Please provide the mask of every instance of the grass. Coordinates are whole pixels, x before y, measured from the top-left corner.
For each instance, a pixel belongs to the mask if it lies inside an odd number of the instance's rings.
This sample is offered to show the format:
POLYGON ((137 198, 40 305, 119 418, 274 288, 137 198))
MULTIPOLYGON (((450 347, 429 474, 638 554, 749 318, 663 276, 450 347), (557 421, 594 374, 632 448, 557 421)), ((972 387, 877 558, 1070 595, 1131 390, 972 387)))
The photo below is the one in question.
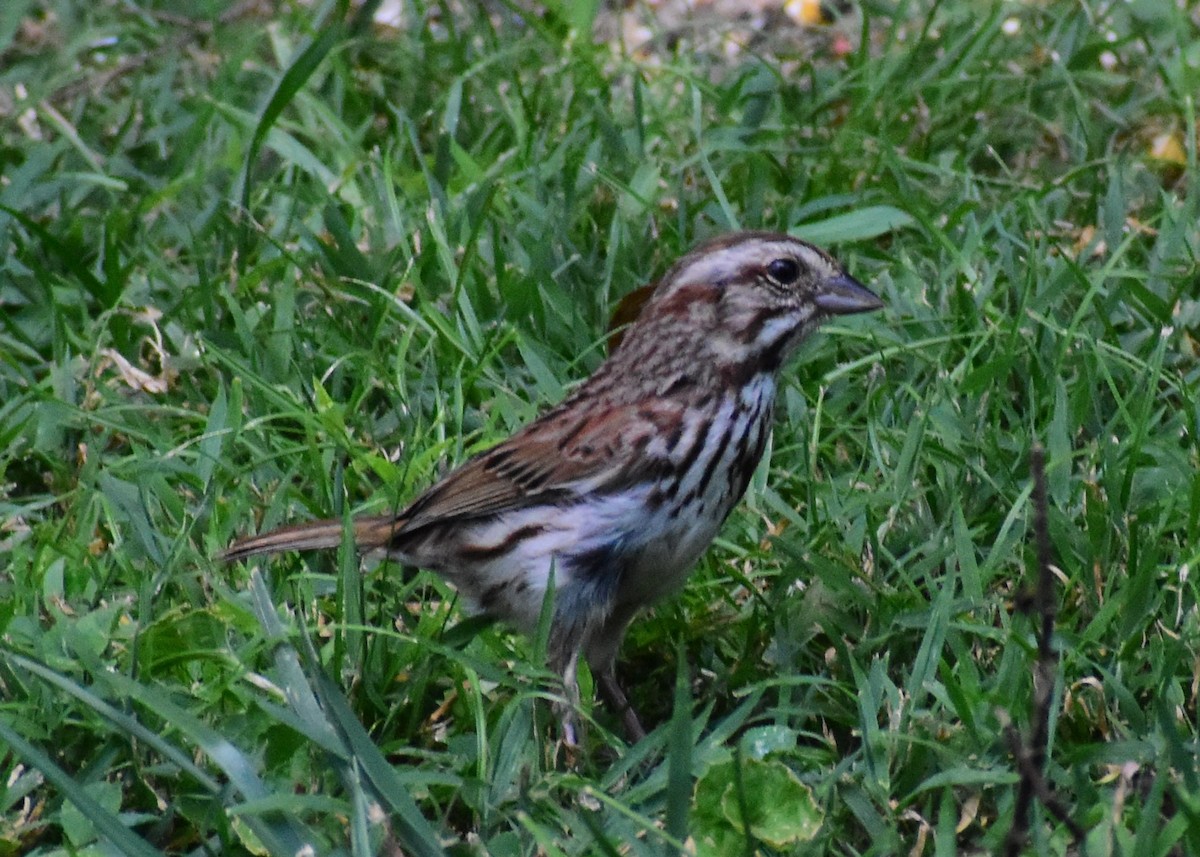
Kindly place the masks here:
MULTIPOLYGON (((183 20, 162 5, 22 0, 0 13, 0 854, 223 854, 664 854, 691 842, 708 854, 949 854, 997 851, 1010 825, 1017 771, 1002 737, 1002 712, 1028 725, 1034 624, 1015 609, 1031 559, 1028 456, 1035 442, 1047 447, 1051 534, 1060 584, 1059 667, 1047 777, 1097 854, 1200 854, 1196 676, 1200 641, 1194 568, 1200 544, 1197 367, 1199 208, 1194 92, 1200 91, 1200 21, 1171 3, 864 3, 846 56, 816 41, 777 38, 733 56, 664 37, 645 55, 573 35, 595 12, 588 4, 548 4, 563 15, 414 3, 406 29, 375 28, 341 4, 263 9, 213 0, 183 20), (791 228, 826 243, 888 302, 883 314, 842 322, 808 344, 785 382, 771 459, 682 594, 636 624, 621 654, 627 685, 655 734, 627 748, 598 708, 581 769, 571 772, 553 758, 550 678, 529 641, 469 620, 437 578, 361 566, 346 552, 229 567, 213 558, 236 534, 289 521, 400 506, 455 462, 509 434, 599 364, 612 308, 699 238, 733 227, 791 228)), ((1064 826, 1042 811, 1032 825, 1032 853, 1077 853, 1064 826)))

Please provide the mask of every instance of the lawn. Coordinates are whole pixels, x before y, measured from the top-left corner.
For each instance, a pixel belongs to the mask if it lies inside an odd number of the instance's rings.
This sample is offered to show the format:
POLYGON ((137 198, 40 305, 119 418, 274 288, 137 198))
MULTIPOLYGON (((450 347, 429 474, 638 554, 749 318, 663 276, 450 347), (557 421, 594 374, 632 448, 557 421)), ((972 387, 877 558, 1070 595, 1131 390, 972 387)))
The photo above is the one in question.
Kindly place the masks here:
POLYGON ((1020 791, 1044 784, 1027 823, 1028 854, 1200 854, 1200 623, 1193 567, 1200 561, 1200 174, 1197 170, 1200 10, 1175 2, 862 2, 825 24, 798 25, 776 6, 754 21, 699 4, 698 19, 572 2, 407 3, 393 25, 345 3, 167 3, 6 0, 0 8, 0 854, 702 854, 1011 854, 1020 791), (783 229, 827 247, 887 302, 884 311, 827 325, 785 373, 769 458, 683 592, 636 623, 621 653, 622 676, 652 735, 631 747, 583 674, 588 739, 574 768, 559 749, 544 644, 471 617, 439 578, 335 551, 223 565, 216 556, 236 536, 290 522, 394 509, 561 398, 604 359, 609 320, 622 296, 655 278, 695 242, 734 228, 783 229), (1045 447, 1054 625, 1047 759, 1036 765, 1034 672, 1040 616, 1029 608, 1037 564, 1030 454, 1045 447))

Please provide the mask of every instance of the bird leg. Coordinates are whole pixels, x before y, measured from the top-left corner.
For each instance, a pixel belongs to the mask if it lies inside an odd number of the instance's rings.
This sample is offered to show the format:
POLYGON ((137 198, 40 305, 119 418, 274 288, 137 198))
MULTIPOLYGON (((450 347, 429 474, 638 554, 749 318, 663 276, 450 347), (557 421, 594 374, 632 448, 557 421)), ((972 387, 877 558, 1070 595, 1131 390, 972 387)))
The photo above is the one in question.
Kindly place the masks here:
POLYGON ((554 702, 553 709, 561 724, 561 741, 566 750, 568 757, 573 756, 579 746, 582 733, 579 721, 580 701, 577 672, 583 634, 581 625, 558 617, 551 631, 547 654, 550 668, 562 678, 562 697, 554 702))
POLYGON ((580 695, 578 686, 577 671, 579 650, 575 649, 559 671, 562 678, 563 692, 562 699, 554 703, 554 709, 561 723, 561 739, 569 752, 579 746, 578 721, 580 706, 580 695))
POLYGON ((597 670, 593 670, 593 675, 602 698, 612 711, 620 716, 627 740, 632 744, 641 741, 647 734, 635 710, 617 680, 614 663, 609 664, 597 670))
POLYGON ((600 695, 604 702, 621 720, 626 739, 632 744, 644 739, 647 734, 636 712, 622 688, 616 676, 616 658, 627 628, 640 609, 638 605, 618 604, 611 612, 602 625, 589 635, 586 645, 586 657, 600 695))
MULTIPOLYGON (((647 736, 637 713, 617 679, 614 659, 592 667, 593 678, 602 699, 612 712, 620 717, 626 738, 631 744, 639 742, 647 736)), ((579 720, 580 698, 577 673, 579 650, 575 649, 565 663, 553 664, 562 677, 563 697, 554 703, 554 709, 561 722, 561 739, 569 754, 579 746, 582 730, 579 720)))
POLYGON ((627 741, 632 744, 640 741, 648 735, 636 711, 619 683, 616 673, 616 658, 627 628, 640 609, 638 604, 618 604, 602 611, 594 611, 581 620, 562 608, 560 603, 548 645, 549 666, 562 677, 563 700, 554 704, 562 725, 562 741, 569 753, 579 746, 582 730, 579 722, 580 698, 577 675, 578 660, 582 649, 585 654, 599 695, 609 709, 620 718, 627 741))

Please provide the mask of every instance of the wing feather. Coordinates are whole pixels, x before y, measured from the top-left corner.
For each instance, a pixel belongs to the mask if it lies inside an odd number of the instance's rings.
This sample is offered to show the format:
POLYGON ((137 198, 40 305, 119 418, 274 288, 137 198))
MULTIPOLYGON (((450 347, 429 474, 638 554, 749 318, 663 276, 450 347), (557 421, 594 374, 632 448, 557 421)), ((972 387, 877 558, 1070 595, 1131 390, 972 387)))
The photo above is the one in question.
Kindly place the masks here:
POLYGON ((645 473, 647 445, 681 417, 679 406, 665 400, 609 406, 581 412, 577 409, 554 409, 506 441, 466 462, 419 497, 400 516, 402 523, 397 535, 432 525, 467 518, 489 517, 535 502, 567 502, 589 491, 617 490, 645 473))

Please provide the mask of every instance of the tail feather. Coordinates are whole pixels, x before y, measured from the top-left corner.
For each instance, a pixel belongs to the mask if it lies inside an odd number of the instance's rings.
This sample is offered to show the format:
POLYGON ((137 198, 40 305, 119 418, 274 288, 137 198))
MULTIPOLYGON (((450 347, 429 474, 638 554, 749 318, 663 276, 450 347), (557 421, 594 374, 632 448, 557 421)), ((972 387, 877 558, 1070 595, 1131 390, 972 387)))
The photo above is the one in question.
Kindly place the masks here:
MULTIPOLYGON (((227 562, 238 561, 252 556, 292 550, 305 551, 331 548, 339 546, 343 540, 344 526, 340 519, 331 519, 286 526, 265 533, 236 539, 232 545, 220 554, 220 559, 227 562)), ((356 545, 363 552, 385 548, 392 537, 403 525, 403 521, 393 514, 356 518, 352 523, 356 545)))

